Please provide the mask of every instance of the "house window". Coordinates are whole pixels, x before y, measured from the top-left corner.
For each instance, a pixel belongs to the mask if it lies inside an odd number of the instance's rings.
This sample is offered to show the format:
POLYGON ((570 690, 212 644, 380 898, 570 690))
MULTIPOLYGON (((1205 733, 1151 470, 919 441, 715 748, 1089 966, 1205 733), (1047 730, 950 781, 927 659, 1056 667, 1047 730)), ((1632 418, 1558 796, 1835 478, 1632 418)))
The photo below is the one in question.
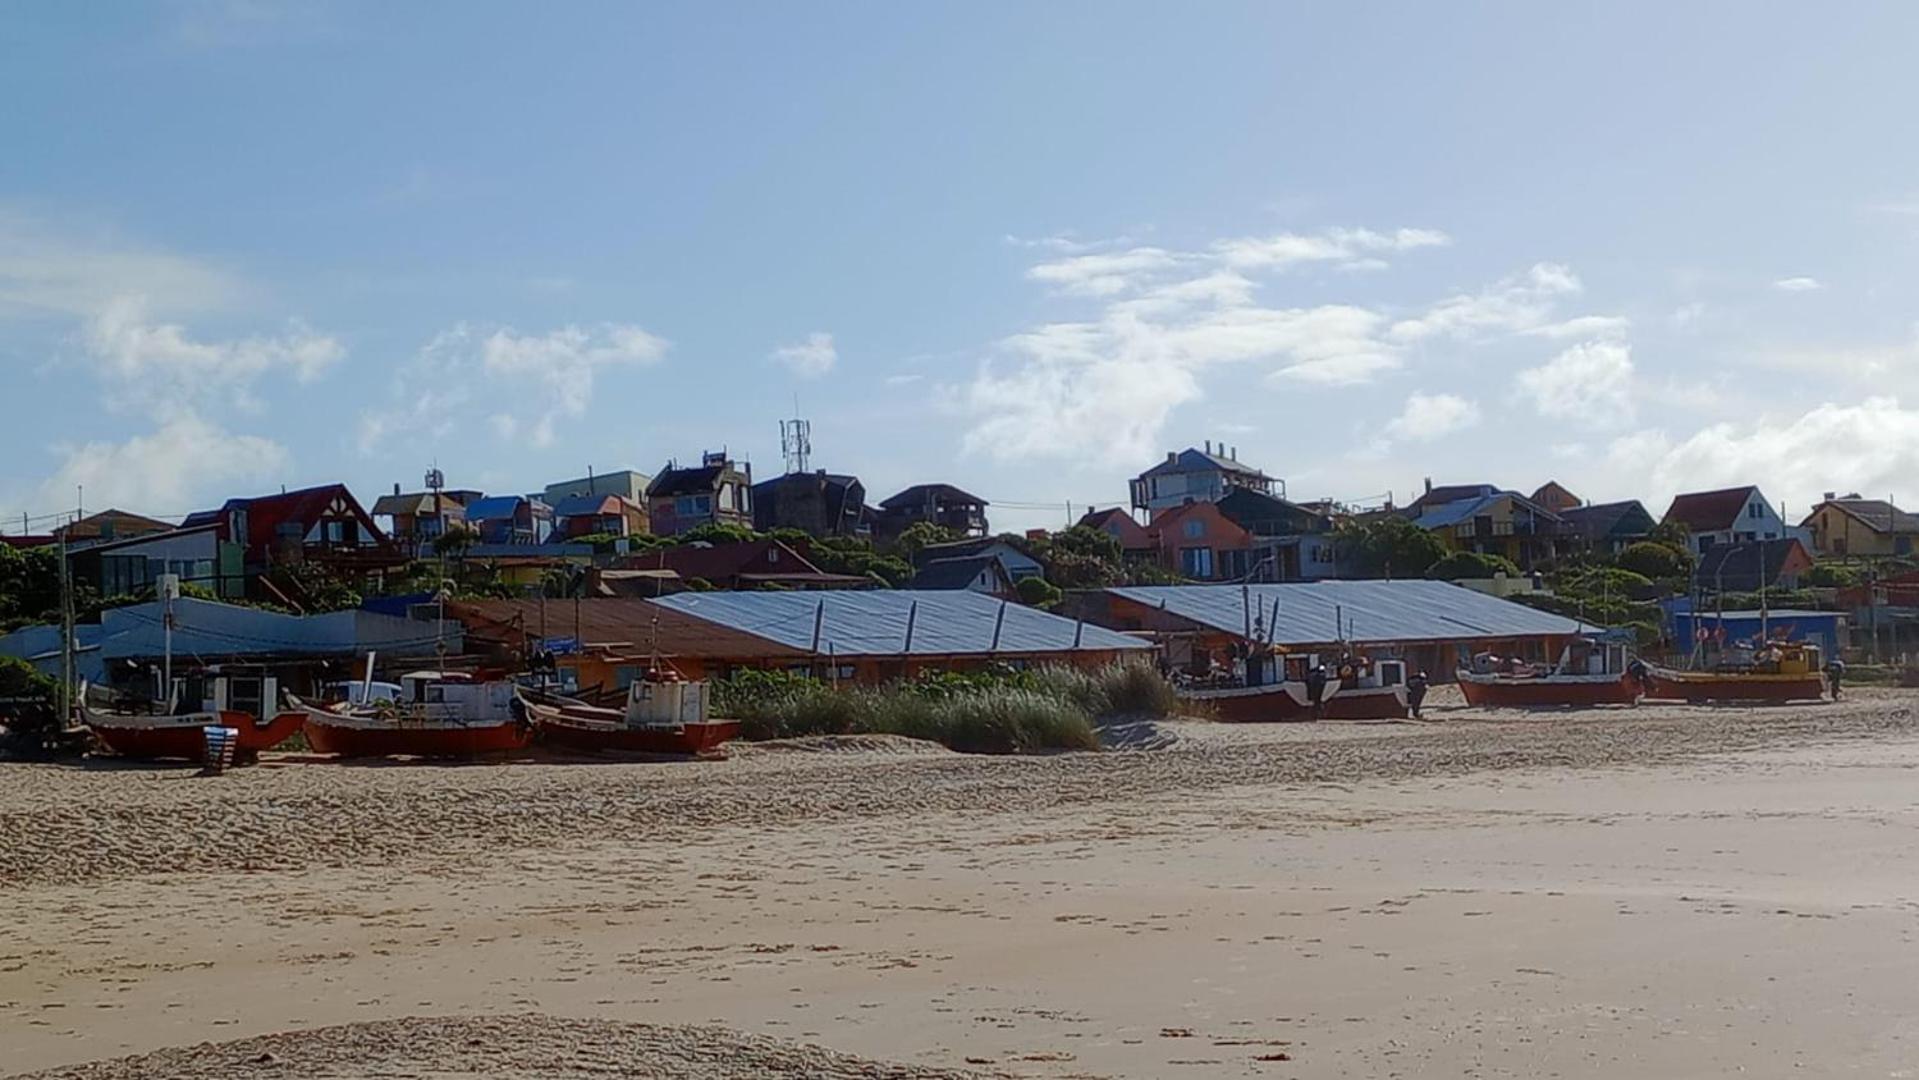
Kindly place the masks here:
POLYGON ((1198 519, 1190 519, 1182 525, 1185 538, 1199 538, 1205 535, 1205 522, 1198 519))
POLYGON ((780 554, 778 548, 770 548, 766 551, 768 564, 777 564, 780 560, 780 554))
POLYGON ((1204 547, 1181 548, 1181 572, 1189 578, 1202 579, 1211 579, 1214 575, 1214 554, 1212 549, 1204 547))
POLYGON ((703 494, 691 496, 682 496, 675 500, 674 511, 677 516, 688 517, 704 516, 711 513, 712 499, 710 495, 703 494))
POLYGON ((335 519, 325 522, 325 539, 328 544, 338 545, 345 543, 345 522, 335 519))
POLYGON ((1748 505, 1747 510, 1747 515, 1749 519, 1763 519, 1765 512, 1765 508, 1763 503, 1754 502, 1748 505))

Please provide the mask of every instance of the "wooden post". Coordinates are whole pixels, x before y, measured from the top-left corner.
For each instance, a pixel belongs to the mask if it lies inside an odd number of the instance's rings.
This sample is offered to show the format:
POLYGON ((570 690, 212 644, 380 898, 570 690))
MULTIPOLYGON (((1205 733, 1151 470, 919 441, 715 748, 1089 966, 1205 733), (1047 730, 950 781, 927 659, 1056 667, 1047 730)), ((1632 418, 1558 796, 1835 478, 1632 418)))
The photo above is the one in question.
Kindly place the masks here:
POLYGON ((904 645, 903 649, 904 653, 910 655, 912 647, 917 611, 917 601, 915 600, 909 606, 909 610, 905 633, 904 645))
POLYGON ((811 652, 818 655, 823 627, 824 605, 823 600, 818 602, 812 636, 811 652))
POLYGON ((989 655, 996 654, 1008 605, 1007 601, 1002 600, 997 615, 991 643, 989 650, 989 655))

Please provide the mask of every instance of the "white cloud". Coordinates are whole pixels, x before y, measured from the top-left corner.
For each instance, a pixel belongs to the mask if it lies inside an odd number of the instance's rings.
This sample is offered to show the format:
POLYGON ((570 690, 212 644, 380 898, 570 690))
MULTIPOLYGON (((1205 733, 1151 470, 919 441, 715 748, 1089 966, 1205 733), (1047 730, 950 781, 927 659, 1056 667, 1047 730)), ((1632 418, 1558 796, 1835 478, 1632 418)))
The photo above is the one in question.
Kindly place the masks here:
POLYGON ((1386 425, 1386 433, 1393 438, 1419 442, 1432 441, 1476 425, 1481 417, 1479 406, 1471 400, 1449 393, 1429 394, 1414 391, 1407 399, 1401 413, 1386 425))
POLYGON ((23 217, 0 212, 0 315, 35 314, 94 317, 121 298, 139 297, 149 310, 176 314, 224 307, 241 298, 248 291, 236 276, 203 261, 140 248, 106 237, 64 235, 23 217))
POLYGON ((569 325, 542 335, 520 335, 505 327, 488 331, 462 323, 435 336, 395 373, 391 407, 365 410, 360 417, 359 448, 367 454, 398 434, 410 433, 436 440, 455 431, 453 416, 471 405, 476 391, 499 395, 488 421, 497 435, 518 434, 538 448, 554 443, 557 423, 586 415, 600 374, 609 370, 649 366, 663 360, 670 343, 635 325, 610 323, 587 329, 569 325))
POLYGON ((1041 323, 1005 338, 966 385, 942 387, 944 401, 973 420, 964 445, 1006 461, 1040 454, 1118 463, 1153 454, 1160 431, 1174 408, 1203 396, 1207 372, 1226 365, 1259 364, 1268 381, 1297 386, 1336 387, 1369 383, 1404 365, 1409 344, 1431 337, 1481 337, 1497 332, 1616 334, 1625 320, 1597 315, 1555 324, 1556 305, 1581 287, 1568 268, 1543 262, 1476 295, 1454 296, 1397 323, 1387 311, 1350 302, 1285 307, 1260 300, 1256 275, 1276 274, 1301 263, 1359 264, 1380 253, 1443 245, 1450 240, 1435 230, 1334 229, 1319 233, 1222 240, 1198 252, 1141 247, 1051 260, 1029 270, 1028 277, 1064 292, 1101 299, 1098 313, 1083 319, 1041 323))
POLYGON ((84 486, 87 506, 115 506, 158 513, 175 513, 231 493, 238 488, 267 484, 285 470, 290 457, 284 447, 267 438, 226 432, 192 413, 182 413, 165 420, 154 432, 119 442, 92 442, 54 447, 65 461, 42 486, 39 505, 71 505, 77 487, 84 486))
POLYGON ((145 303, 134 297, 111 302, 88 325, 84 339, 86 349, 108 385, 106 400, 118 406, 168 411, 210 402, 252 406, 251 388, 258 379, 273 373, 286 373, 302 383, 316 379, 345 355, 345 348, 334 338, 318 334, 296 321, 280 337, 252 337, 230 341, 197 341, 179 324, 150 322, 145 303))
POLYGON ((1774 286, 1782 291, 1795 292, 1805 292, 1821 290, 1824 286, 1817 279, 1805 276, 1795 276, 1774 281, 1774 286))
POLYGON ((1388 333, 1397 342, 1412 343, 1439 337, 1472 338, 1489 334, 1524 332, 1548 324, 1558 299, 1582 292, 1582 284, 1569 268, 1559 264, 1538 263, 1524 274, 1500 280, 1477 294, 1459 294, 1435 304, 1423 314, 1396 322, 1388 333))
POLYGON ((1030 267, 1026 274, 1028 279, 1074 294, 1103 297, 1117 294, 1137 286, 1152 276, 1176 266, 1178 260, 1172 253, 1158 248, 1140 247, 1124 251, 1075 255, 1030 267))
POLYGON ((1772 501, 1787 504, 1788 518, 1795 521, 1827 490, 1852 490, 1895 493, 1913 488, 1911 478, 1919 472, 1919 410, 1902 407, 1896 397, 1872 397, 1851 406, 1828 402, 1797 415, 1769 415, 1744 423, 1717 423, 1677 442, 1657 430, 1636 431, 1611 442, 1606 465, 1625 489, 1639 493, 1656 514, 1673 493, 1757 482, 1772 501))
POLYGON ((835 367, 838 357, 833 335, 825 332, 813 332, 803 342, 781 346, 772 351, 771 358, 790 369, 794 374, 802 378, 818 378, 828 373, 835 367))
POLYGON ((1530 398, 1541 415, 1592 427, 1614 426, 1631 422, 1634 414, 1632 394, 1634 370, 1630 346, 1619 343, 1594 341, 1568 348, 1541 366, 1520 372, 1517 378, 1519 392, 1530 398))
POLYGON ((918 373, 898 373, 884 377, 883 382, 889 386, 904 386, 913 384, 923 380, 925 375, 918 373))
POLYGON ((1228 265, 1243 269, 1262 268, 1282 268, 1310 262, 1329 262, 1373 269, 1384 265, 1375 255, 1451 244, 1451 238, 1438 230, 1405 228, 1384 233, 1362 229, 1333 229, 1317 234, 1284 233, 1264 238, 1239 238, 1221 241, 1214 245, 1214 250, 1228 265))
POLYGON ((1673 311, 1669 317, 1670 324, 1677 330, 1693 330, 1707 313, 1707 306, 1704 302, 1695 301, 1680 306, 1673 311))
POLYGON ((1525 335, 1543 337, 1556 340, 1571 338, 1614 338, 1624 336, 1631 327, 1630 320, 1622 316, 1585 315, 1532 327, 1519 331, 1525 335))

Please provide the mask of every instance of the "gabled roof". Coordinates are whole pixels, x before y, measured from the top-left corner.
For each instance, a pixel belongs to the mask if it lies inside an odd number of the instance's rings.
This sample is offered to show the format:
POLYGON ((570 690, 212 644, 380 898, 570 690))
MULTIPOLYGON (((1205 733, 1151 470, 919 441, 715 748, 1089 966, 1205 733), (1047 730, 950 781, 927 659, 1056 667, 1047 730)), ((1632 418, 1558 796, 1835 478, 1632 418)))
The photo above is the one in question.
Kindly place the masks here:
POLYGON ((1775 585, 1789 566, 1806 567, 1811 565, 1811 557, 1797 538, 1789 538, 1783 540, 1759 541, 1712 545, 1701 554, 1696 577, 1701 586, 1730 591, 1750 591, 1759 588, 1762 583, 1768 587, 1775 585))
POLYGON ((530 500, 523 496, 493 496, 476 500, 465 508, 466 519, 475 522, 514 518, 521 506, 530 504, 530 500))
POLYGON ((608 494, 573 496, 562 500, 552 508, 554 515, 561 518, 585 516, 620 515, 633 505, 623 496, 608 494))
MULTIPOLYGON (((429 516, 434 513, 435 495, 431 492, 388 494, 377 500, 371 510, 374 515, 392 516, 399 515, 429 516)), ((439 498, 440 509, 444 516, 451 520, 460 520, 464 515, 464 503, 452 493, 442 492, 439 498)))
POLYGON ((111 508, 81 518, 60 530, 71 539, 84 539, 93 538, 116 539, 170 531, 175 527, 166 522, 115 508, 111 508))
POLYGON ((1814 515, 1808 515, 1807 524, 1820 508, 1831 507, 1850 516, 1872 531, 1886 535, 1919 533, 1919 516, 1903 511, 1888 500, 1868 499, 1854 495, 1841 498, 1826 500, 1814 507, 1814 515))
POLYGON ((254 538, 271 538, 281 523, 296 522, 309 529, 321 520, 336 503, 342 504, 353 517, 384 543, 385 535, 372 520, 344 484, 337 483, 264 496, 231 498, 217 510, 202 511, 189 515, 182 523, 182 529, 213 523, 224 524, 234 510, 246 510, 250 536, 227 538, 254 548, 261 546, 254 538))
POLYGON ((842 657, 900 655, 907 652, 906 629, 912 623, 911 656, 994 656, 994 640, 997 626, 997 655, 1062 654, 1079 651, 1150 651, 1153 646, 1139 639, 967 590, 873 590, 837 592, 694 592, 665 597, 651 603, 810 653, 816 625, 819 629, 818 654, 842 657))
POLYGON ((1413 519, 1414 524, 1429 530, 1448 527, 1470 521, 1481 513, 1508 499, 1513 500, 1516 509, 1523 510, 1531 517, 1552 522, 1563 522, 1562 516, 1541 506, 1517 492, 1493 490, 1483 494, 1438 504, 1425 504, 1413 519))
POLYGON ((975 555, 931 560, 923 564, 912 580, 911 588, 937 590, 967 589, 983 573, 994 575, 996 591, 1008 590, 1011 584, 998 558, 986 555, 975 555))
POLYGON ((1259 524, 1271 522, 1296 521, 1325 522, 1328 515, 1266 493, 1246 488, 1236 488, 1215 502, 1222 514, 1241 526, 1257 533, 1259 524))
POLYGON ((1152 548, 1152 540, 1145 527, 1141 525, 1123 508, 1116 507, 1102 511, 1090 511, 1075 524, 1095 529, 1113 536, 1118 540, 1124 550, 1139 550, 1152 548))
POLYGON ((1232 459, 1196 448, 1189 447, 1158 463, 1141 474, 1142 478, 1165 475, 1184 474, 1199 472, 1226 472, 1262 480, 1270 479, 1261 470, 1232 459))
POLYGON ((941 483, 913 485, 879 503, 880 509, 889 510, 918 506, 930 501, 937 503, 957 503, 987 505, 987 501, 949 484, 941 483))
POLYGON ((1758 490, 1754 484, 1737 487, 1703 492, 1681 494, 1675 497, 1662 521, 1681 523, 1694 533, 1712 532, 1734 528, 1739 523, 1741 514, 1750 499, 1758 490))
POLYGON ((682 468, 670 467, 661 470, 653 479, 645 491, 648 497, 667 497, 692 494, 703 494, 717 491, 724 477, 730 470, 728 466, 714 465, 682 468))
POLYGON ((1480 498, 1500 491, 1496 484, 1475 484, 1443 485, 1430 488, 1406 507, 1408 511, 1418 512, 1427 507, 1456 502, 1463 500, 1480 498))
POLYGON ((1619 502, 1581 506, 1562 511, 1560 516, 1583 536, 1597 538, 1614 535, 1624 524, 1629 530, 1625 535, 1638 535, 1649 531, 1654 522, 1650 514, 1638 500, 1627 500, 1619 502), (1643 523, 1644 528, 1632 528, 1636 523, 1643 523))
POLYGON ((915 553, 912 561, 917 565, 923 565, 940 560, 971 557, 983 554, 1002 544, 1030 558, 1024 540, 995 535, 928 544, 915 553))
POLYGON ((1576 621, 1440 581, 1411 580, 1385 581, 1328 580, 1310 583, 1253 585, 1134 586, 1109 588, 1107 592, 1218 631, 1242 635, 1250 610, 1274 623, 1273 641, 1282 645, 1328 645, 1339 638, 1335 620, 1351 625, 1351 637, 1358 643, 1443 641, 1573 635, 1591 629, 1576 621))
POLYGON ((716 583, 742 577, 769 576, 787 578, 805 576, 831 580, 845 580, 844 576, 826 574, 789 545, 774 539, 748 541, 683 544, 646 551, 621 560, 621 569, 644 570, 664 569, 676 572, 683 581, 697 578, 716 583), (777 559, 769 559, 769 553, 777 554, 777 559))
POLYGON ((1562 513, 1566 510, 1578 507, 1584 502, 1575 494, 1558 482, 1549 480, 1533 492, 1530 497, 1533 502, 1562 513))
POLYGON ((809 473, 801 472, 784 474, 761 481, 752 485, 752 489, 756 494, 762 491, 771 490, 802 481, 834 489, 845 489, 859 482, 857 477, 849 474, 836 474, 824 472, 809 473))

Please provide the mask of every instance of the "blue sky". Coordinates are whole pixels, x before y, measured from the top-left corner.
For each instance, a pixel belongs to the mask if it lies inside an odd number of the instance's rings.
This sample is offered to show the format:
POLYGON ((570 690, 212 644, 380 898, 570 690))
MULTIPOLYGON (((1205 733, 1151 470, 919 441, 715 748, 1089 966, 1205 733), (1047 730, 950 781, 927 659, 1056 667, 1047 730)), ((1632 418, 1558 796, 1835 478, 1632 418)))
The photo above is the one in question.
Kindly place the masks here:
POLYGON ((1123 501, 1126 479, 1171 449, 1216 439, 1286 481, 1294 497, 1405 498, 1426 478, 1524 487, 1555 477, 1589 498, 1663 501, 1678 489, 1757 481, 1794 516, 1828 488, 1919 499, 1919 241, 1919 141, 1908 137, 1919 9, 1898 5, 1485 5, 317 4, 233 1, 145 5, 12 4, 0 30, 0 345, 0 394, 14 404, 0 433, 0 517, 85 503, 174 516, 234 495, 343 479, 369 497, 440 462, 454 485, 522 491, 593 468, 656 468, 724 444, 766 476, 780 469, 777 421, 797 407, 814 422, 815 466, 860 473, 877 499, 911 482, 945 479, 994 500, 996 526, 1057 525, 1072 507, 1123 501))

